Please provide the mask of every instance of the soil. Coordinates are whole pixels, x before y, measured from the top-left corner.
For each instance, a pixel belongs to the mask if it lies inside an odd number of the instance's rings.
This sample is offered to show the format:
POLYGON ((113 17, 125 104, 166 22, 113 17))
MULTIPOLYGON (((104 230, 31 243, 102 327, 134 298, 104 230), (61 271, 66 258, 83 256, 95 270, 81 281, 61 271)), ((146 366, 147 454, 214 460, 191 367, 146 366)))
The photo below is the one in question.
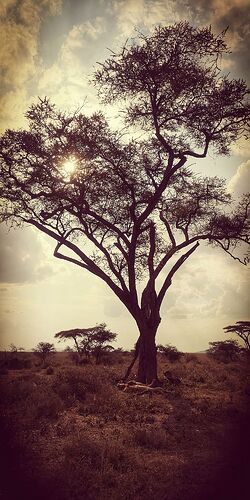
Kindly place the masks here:
POLYGON ((159 374, 164 390, 139 393, 120 390, 117 385, 131 359, 130 353, 112 353, 105 365, 94 365, 75 366, 65 353, 57 353, 50 361, 50 366, 46 368, 37 367, 31 354, 21 354, 30 358, 30 368, 1 370, 1 386, 2 478, 0 492, 0 500, 30 499, 77 500, 83 499, 102 500, 110 499, 167 500, 244 500, 248 498, 248 468, 250 461, 249 433, 250 399, 250 362, 246 357, 227 363, 219 362, 203 354, 193 356, 187 355, 177 362, 169 363, 163 356, 159 356, 159 374), (163 376, 166 371, 173 377, 163 376))

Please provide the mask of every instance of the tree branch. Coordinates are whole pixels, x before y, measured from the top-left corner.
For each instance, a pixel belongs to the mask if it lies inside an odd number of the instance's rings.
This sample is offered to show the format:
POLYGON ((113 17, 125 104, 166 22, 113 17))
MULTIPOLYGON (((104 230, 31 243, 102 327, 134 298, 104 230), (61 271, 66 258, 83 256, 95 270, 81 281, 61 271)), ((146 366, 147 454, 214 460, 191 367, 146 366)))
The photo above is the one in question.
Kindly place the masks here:
POLYGON ((170 286, 172 282, 172 279, 174 275, 181 266, 194 251, 198 248, 199 244, 198 240, 197 243, 183 255, 180 257, 166 277, 160 291, 158 295, 157 302, 157 303, 159 310, 164 297, 167 290, 170 286))

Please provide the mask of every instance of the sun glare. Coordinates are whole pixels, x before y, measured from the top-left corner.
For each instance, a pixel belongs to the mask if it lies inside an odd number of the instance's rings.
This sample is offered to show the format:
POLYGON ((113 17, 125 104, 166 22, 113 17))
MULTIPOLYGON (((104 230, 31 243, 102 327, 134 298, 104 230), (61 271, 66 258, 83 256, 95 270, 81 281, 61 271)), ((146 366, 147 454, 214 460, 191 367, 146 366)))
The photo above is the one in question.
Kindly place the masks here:
POLYGON ((77 163, 76 159, 73 157, 71 157, 64 161, 61 168, 62 168, 63 175, 67 178, 70 178, 73 173, 74 173, 76 169, 77 163))

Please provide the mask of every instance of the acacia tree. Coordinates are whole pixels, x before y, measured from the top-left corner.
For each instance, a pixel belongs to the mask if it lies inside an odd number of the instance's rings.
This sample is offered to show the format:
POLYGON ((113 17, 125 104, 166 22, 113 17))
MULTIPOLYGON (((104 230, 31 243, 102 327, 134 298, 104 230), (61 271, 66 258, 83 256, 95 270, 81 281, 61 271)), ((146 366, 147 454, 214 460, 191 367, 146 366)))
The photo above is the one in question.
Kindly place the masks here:
POLYGON ((74 341, 75 347, 78 354, 78 355, 80 359, 83 353, 83 350, 81 346, 79 341, 82 337, 84 330, 82 329, 76 328, 78 329, 73 329, 65 331, 61 331, 55 334, 55 338, 65 341, 69 339, 74 341))
POLYGON ((116 338, 117 335, 106 328, 107 325, 105 323, 101 323, 101 324, 91 327, 83 329, 78 328, 73 330, 61 331, 55 334, 55 338, 58 338, 62 340, 73 339, 79 356, 81 358, 83 353, 88 360, 92 353, 95 358, 97 364, 100 360, 102 354, 114 348, 106 343, 113 342, 116 338))
POLYGON ((54 255, 90 272, 104 281, 121 301, 135 320, 140 334, 135 352, 139 354, 138 379, 142 382, 150 382, 157 377, 155 336, 161 320, 160 311, 163 300, 175 274, 188 258, 196 252, 200 241, 204 240, 246 263, 236 252, 237 243, 248 242, 249 217, 249 201, 246 195, 236 207, 226 191, 224 181, 218 178, 199 177, 192 172, 189 160, 206 158, 210 148, 223 155, 229 154, 229 146, 246 132, 249 121, 248 91, 244 80, 231 80, 222 74, 218 65, 221 57, 227 50, 223 33, 215 37, 210 28, 195 29, 185 22, 166 27, 157 27, 150 37, 139 34, 137 40, 126 44, 120 53, 112 54, 94 75, 94 82, 104 103, 121 103, 125 127, 121 130, 112 130, 101 112, 87 117, 80 111, 70 115, 57 110, 46 98, 30 107, 26 115, 29 122, 29 130, 14 131, 8 130, 1 139, 1 195, 5 203, 1 220, 14 220, 32 225, 56 241, 54 255), (75 169, 70 175, 65 168, 65 160, 75 161, 75 169), (138 284, 144 284, 143 292, 139 292, 138 284))
POLYGON ((226 327, 224 327, 224 330, 228 333, 234 333, 244 341, 246 349, 250 352, 250 343, 249 339, 250 333, 250 321, 239 321, 234 325, 230 325, 226 327))

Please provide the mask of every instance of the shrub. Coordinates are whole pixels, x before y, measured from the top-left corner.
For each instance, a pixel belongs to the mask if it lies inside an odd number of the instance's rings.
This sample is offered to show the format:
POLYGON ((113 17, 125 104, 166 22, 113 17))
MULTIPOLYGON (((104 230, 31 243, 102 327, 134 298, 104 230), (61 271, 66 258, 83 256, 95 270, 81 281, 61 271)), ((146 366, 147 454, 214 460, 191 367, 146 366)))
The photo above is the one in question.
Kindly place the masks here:
POLYGON ((226 362, 233 361, 237 360, 239 353, 240 355, 241 349, 237 341, 233 340, 224 340, 226 341, 222 341, 210 342, 209 345, 210 346, 207 352, 210 356, 219 361, 226 362))
POLYGON ((68 406, 72 405, 76 399, 80 401, 84 401, 86 397, 86 386, 82 378, 82 373, 81 368, 74 368, 70 369, 66 369, 57 373, 53 382, 53 389, 62 399, 68 406))
POLYGON ((37 387, 35 391, 30 394, 26 401, 27 408, 26 415, 32 420, 37 418, 56 419, 61 411, 63 410, 63 404, 61 398, 49 387, 37 387))
POLYGON ((18 380, 9 381, 9 383, 5 385, 1 388, 1 397, 2 401, 7 403, 10 404, 14 404, 25 401, 34 389, 33 381, 29 380, 17 379, 18 380))
POLYGON ((162 346, 164 345, 159 345, 158 347, 158 351, 166 356, 168 360, 172 363, 179 361, 181 361, 180 360, 184 354, 177 349, 176 347, 170 345, 162 346))
POLYGON ((156 429, 152 427, 148 429, 144 428, 137 429, 134 434, 134 440, 135 444, 140 446, 143 447, 151 449, 162 449, 166 448, 167 444, 167 439, 165 431, 162 429, 156 429))
POLYGON ((119 441, 113 442, 109 440, 90 436, 85 432, 81 432, 78 436, 69 437, 68 442, 64 447, 64 460, 62 464, 64 488, 66 486, 67 493, 66 498, 85 499, 92 500, 114 498, 135 498, 127 495, 128 491, 127 488, 124 496, 123 484, 127 477, 126 473, 132 472, 137 465, 135 457, 134 451, 127 448, 119 441))
POLYGON ((188 363, 192 362, 199 363, 199 361, 196 355, 192 353, 186 353, 185 356, 185 361, 188 363))
POLYGON ((7 359, 5 363, 5 365, 8 369, 13 370, 18 370, 27 369, 31 368, 31 359, 27 358, 11 357, 12 358, 7 359))

